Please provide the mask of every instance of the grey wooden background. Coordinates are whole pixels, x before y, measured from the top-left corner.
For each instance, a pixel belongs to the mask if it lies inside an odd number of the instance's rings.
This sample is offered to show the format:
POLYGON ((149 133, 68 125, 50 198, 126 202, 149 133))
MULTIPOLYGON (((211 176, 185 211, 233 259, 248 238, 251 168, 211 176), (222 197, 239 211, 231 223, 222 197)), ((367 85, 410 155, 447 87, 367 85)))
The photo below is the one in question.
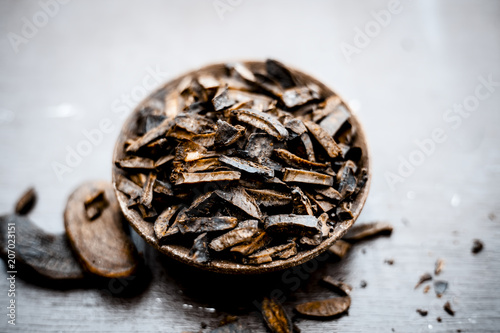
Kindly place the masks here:
POLYGON ((39 202, 31 218, 49 232, 63 232, 62 214, 67 197, 78 184, 89 179, 110 179, 111 154, 123 117, 142 96, 160 83, 204 64, 228 60, 277 58, 317 77, 344 96, 358 113, 365 126, 373 159, 373 182, 368 202, 358 222, 386 219, 396 227, 392 236, 359 243, 343 261, 324 260, 307 278, 300 279, 297 271, 247 278, 216 276, 193 271, 166 259, 140 244, 151 271, 151 279, 136 296, 113 295, 124 281, 115 281, 101 288, 70 288, 66 290, 27 282, 19 275, 16 286, 17 326, 9 326, 5 314, 8 300, 5 263, 0 264, 0 331, 27 332, 210 332, 226 314, 236 315, 255 332, 266 331, 252 303, 276 289, 284 292, 288 311, 298 302, 334 295, 316 283, 321 276, 329 273, 354 285, 349 315, 332 321, 297 320, 303 332, 403 332, 500 332, 500 149, 500 85, 493 86, 488 97, 480 101, 466 117, 453 112, 454 104, 471 103, 481 77, 500 83, 500 1, 400 1, 400 10, 385 27, 375 23, 372 11, 388 10, 390 1, 351 2, 347 1, 128 1, 33 1, 1 0, 0 11, 0 213, 10 212, 18 195, 31 184, 39 191, 39 202), (114 129, 90 146, 86 155, 59 178, 53 168, 56 163, 65 164, 68 149, 85 148, 85 131, 96 129, 104 118, 110 121, 114 129), (412 288, 422 273, 432 271, 437 258, 447 261, 440 278, 449 282, 449 287, 442 299, 412 288), (441 129, 447 138, 428 155, 419 155, 417 143, 431 138, 434 129, 441 129), (411 158, 420 164, 391 188, 387 173, 397 174, 402 160, 411 158), (356 29, 372 28, 370 39, 347 59, 341 46, 355 46, 356 29), (486 248, 479 255, 471 255, 472 239, 481 238, 486 248), (448 299, 457 313, 452 317, 441 308, 448 299), (424 318, 415 312, 418 307, 430 311, 424 318), (13 33, 26 39, 12 45, 13 33), (35 22, 39 27, 31 31, 25 27, 35 22), (53 3, 46 10, 40 3, 53 3), (361 279, 369 284, 360 289, 361 279), (394 265, 383 263, 392 257, 394 265), (201 321, 209 326, 201 330, 201 321))

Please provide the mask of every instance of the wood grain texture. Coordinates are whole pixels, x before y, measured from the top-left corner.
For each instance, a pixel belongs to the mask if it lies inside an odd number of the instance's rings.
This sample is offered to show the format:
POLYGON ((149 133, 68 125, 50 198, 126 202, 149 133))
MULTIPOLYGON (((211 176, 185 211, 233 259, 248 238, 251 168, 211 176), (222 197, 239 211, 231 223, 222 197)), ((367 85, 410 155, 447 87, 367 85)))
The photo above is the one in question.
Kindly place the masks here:
MULTIPOLYGON (((267 296, 284 294, 284 308, 289 310, 299 303, 335 296, 318 281, 327 274, 352 285, 350 313, 332 321, 296 320, 303 332, 450 332, 497 332, 500 325, 500 215, 499 86, 455 127, 442 116, 474 92, 480 76, 500 82, 500 5, 495 1, 448 0, 436 2, 401 1, 402 9, 368 46, 347 61, 339 46, 344 42, 354 45, 355 27, 362 29, 372 19, 371 12, 386 9, 389 2, 380 0, 368 3, 329 1, 312 3, 305 1, 245 1, 219 17, 211 2, 127 1, 73 2, 61 6, 57 14, 15 53, 7 37, 0 40, 0 214, 12 212, 18 196, 31 185, 36 188, 39 200, 30 218, 44 230, 55 233, 64 231, 63 212, 68 196, 76 186, 89 179, 111 179, 111 153, 124 118, 144 96, 164 81, 211 62, 270 56, 310 73, 345 97, 358 112, 372 151, 373 179, 369 197, 358 222, 389 221, 394 225, 393 235, 355 244, 340 263, 329 259, 318 264, 306 263, 298 269, 251 277, 222 276, 190 269, 159 254, 134 234, 134 239, 153 275, 141 293, 130 298, 116 295, 135 281, 115 279, 100 288, 56 288, 25 282, 20 275, 16 281, 17 326, 7 325, 4 309, 0 311, 0 332, 210 332, 226 314, 236 315, 255 332, 266 332, 263 320, 252 304, 267 296), (385 180, 385 172, 397 173, 401 158, 407 158, 437 127, 444 130, 447 138, 410 175, 392 189, 385 180), (50 163, 65 163, 67 152, 88 138, 82 132, 97 129, 104 118, 115 126, 92 145, 92 151, 59 180, 50 163), (447 262, 438 279, 449 281, 449 288, 439 300, 432 289, 426 294, 414 287, 422 273, 432 273, 438 257, 447 262), (470 251, 475 237, 484 241, 484 250, 474 256, 470 251), (452 318, 442 308, 448 300, 456 312, 452 318), (289 29, 290 34, 269 33, 269 25, 281 33, 289 29), (415 309, 425 309, 430 313, 422 318, 415 309), (150 72, 163 76, 157 84, 150 72), (384 259, 394 259, 394 265, 385 264, 384 259), (201 330, 201 321, 209 326, 201 330)), ((37 2, 0 1, 0 34, 21 33, 23 16, 30 20, 41 8, 37 2)), ((6 268, 2 260, 0 267, 0 309, 8 306, 6 268)))

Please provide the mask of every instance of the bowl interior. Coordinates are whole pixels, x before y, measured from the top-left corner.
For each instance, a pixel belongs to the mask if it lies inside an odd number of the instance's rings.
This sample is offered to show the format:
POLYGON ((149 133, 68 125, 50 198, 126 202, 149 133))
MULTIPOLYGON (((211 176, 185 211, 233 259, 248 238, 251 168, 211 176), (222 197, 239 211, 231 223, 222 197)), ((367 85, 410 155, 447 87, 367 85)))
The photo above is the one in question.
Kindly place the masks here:
MULTIPOLYGON (((336 223, 334 231, 330 237, 323 240, 321 244, 309 250, 300 252, 296 255, 286 260, 278 260, 258 265, 247 265, 225 260, 216 259, 206 264, 201 264, 192 259, 189 255, 189 249, 183 246, 170 244, 160 244, 154 233, 152 222, 145 221, 138 212, 127 207, 128 197, 116 188, 116 179, 121 170, 113 164, 112 179, 116 194, 122 210, 126 218, 134 229, 150 244, 161 252, 172 258, 192 266, 221 273, 240 274, 249 274, 269 272, 284 269, 295 266, 312 259, 326 250, 337 240, 341 238, 353 224, 359 215, 367 198, 370 185, 371 173, 368 147, 363 129, 356 116, 345 102, 343 101, 352 116, 350 120, 357 133, 353 145, 361 148, 363 153, 359 166, 367 169, 368 180, 353 201, 351 207, 353 219, 336 223)), ((116 143, 113 155, 113 161, 121 159, 125 156, 124 146, 126 141, 135 130, 138 124, 139 110, 149 104, 159 105, 163 104, 165 94, 175 89, 184 77, 199 74, 225 75, 226 69, 224 64, 214 64, 186 74, 174 80, 168 82, 155 91, 139 104, 125 122, 116 143)), ((323 95, 327 97, 335 94, 332 90, 312 77, 297 70, 289 68, 296 76, 304 82, 310 82, 319 86, 323 95)), ((254 71, 265 71, 265 62, 245 62, 244 64, 254 71)))

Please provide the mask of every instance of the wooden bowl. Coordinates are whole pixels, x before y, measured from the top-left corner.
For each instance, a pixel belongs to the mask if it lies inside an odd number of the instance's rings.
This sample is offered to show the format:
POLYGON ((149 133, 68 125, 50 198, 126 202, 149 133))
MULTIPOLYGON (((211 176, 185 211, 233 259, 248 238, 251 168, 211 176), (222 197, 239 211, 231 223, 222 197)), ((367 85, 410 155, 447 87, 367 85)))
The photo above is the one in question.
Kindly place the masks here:
MULTIPOLYGON (((161 252, 174 259, 189 265, 215 272, 233 274, 253 274, 269 272, 286 269, 303 263, 314 258, 325 251, 337 240, 341 238, 354 223, 360 214, 368 195, 371 179, 370 161, 367 143, 363 129, 359 121, 347 104, 343 101, 352 116, 350 121, 357 131, 353 146, 361 147, 363 154, 359 166, 368 170, 368 179, 352 203, 351 209, 353 214, 353 219, 337 223, 331 236, 323 240, 321 244, 309 250, 300 252, 296 255, 286 260, 278 260, 258 265, 247 265, 225 260, 216 259, 206 264, 198 263, 189 256, 189 248, 178 245, 170 244, 164 245, 159 243, 154 233, 152 222, 145 221, 137 211, 128 208, 128 197, 116 188, 116 179, 121 170, 113 164, 112 179, 116 195, 124 215, 136 232, 140 235, 151 245, 161 252)), ((113 161, 120 160, 125 156, 124 145, 131 133, 135 133, 135 129, 138 123, 139 110, 148 104, 161 105, 163 101, 164 92, 168 92, 177 87, 181 80, 187 76, 203 74, 222 74, 226 72, 225 64, 213 64, 191 72, 168 82, 152 93, 143 101, 139 104, 125 122, 116 143, 113 155, 113 161)), ((288 67, 302 82, 311 82, 319 86, 325 98, 336 93, 314 78, 295 69, 288 67)), ((265 62, 255 61, 243 62, 253 71, 265 72, 265 62)))

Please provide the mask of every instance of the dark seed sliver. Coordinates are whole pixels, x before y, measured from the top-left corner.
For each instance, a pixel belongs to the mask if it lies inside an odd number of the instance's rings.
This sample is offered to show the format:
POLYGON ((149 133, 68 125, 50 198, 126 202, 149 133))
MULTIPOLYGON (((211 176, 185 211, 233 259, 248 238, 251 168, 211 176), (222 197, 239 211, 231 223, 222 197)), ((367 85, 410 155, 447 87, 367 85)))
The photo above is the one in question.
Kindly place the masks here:
POLYGON ((450 315, 453 316, 455 315, 455 311, 453 310, 449 301, 447 301, 444 305, 443 307, 446 312, 450 315))
POLYGON ((428 312, 427 310, 417 309, 416 312, 420 314, 422 317, 427 316, 428 312))
POLYGON ((419 280, 415 286, 414 289, 416 289, 422 284, 427 281, 433 280, 431 274, 427 273, 424 273, 419 279, 419 280))
POLYGON ((351 299, 348 295, 344 297, 339 297, 327 299, 319 301, 310 302, 297 305, 295 308, 298 313, 305 316, 313 318, 326 318, 336 316, 341 314, 345 312, 349 309, 351 303, 351 299))
POLYGON ((36 199, 37 197, 35 189, 31 187, 24 192, 18 200, 15 206, 15 213, 19 215, 26 215, 32 210, 36 203, 36 199))
POLYGON ((482 251, 484 246, 482 241, 478 239, 474 239, 473 244, 471 251, 472 253, 476 254, 482 251))
POLYGON ((267 298, 264 298, 262 305, 261 312, 267 326, 271 332, 276 333, 292 333, 292 322, 283 308, 280 303, 275 300, 267 298))

